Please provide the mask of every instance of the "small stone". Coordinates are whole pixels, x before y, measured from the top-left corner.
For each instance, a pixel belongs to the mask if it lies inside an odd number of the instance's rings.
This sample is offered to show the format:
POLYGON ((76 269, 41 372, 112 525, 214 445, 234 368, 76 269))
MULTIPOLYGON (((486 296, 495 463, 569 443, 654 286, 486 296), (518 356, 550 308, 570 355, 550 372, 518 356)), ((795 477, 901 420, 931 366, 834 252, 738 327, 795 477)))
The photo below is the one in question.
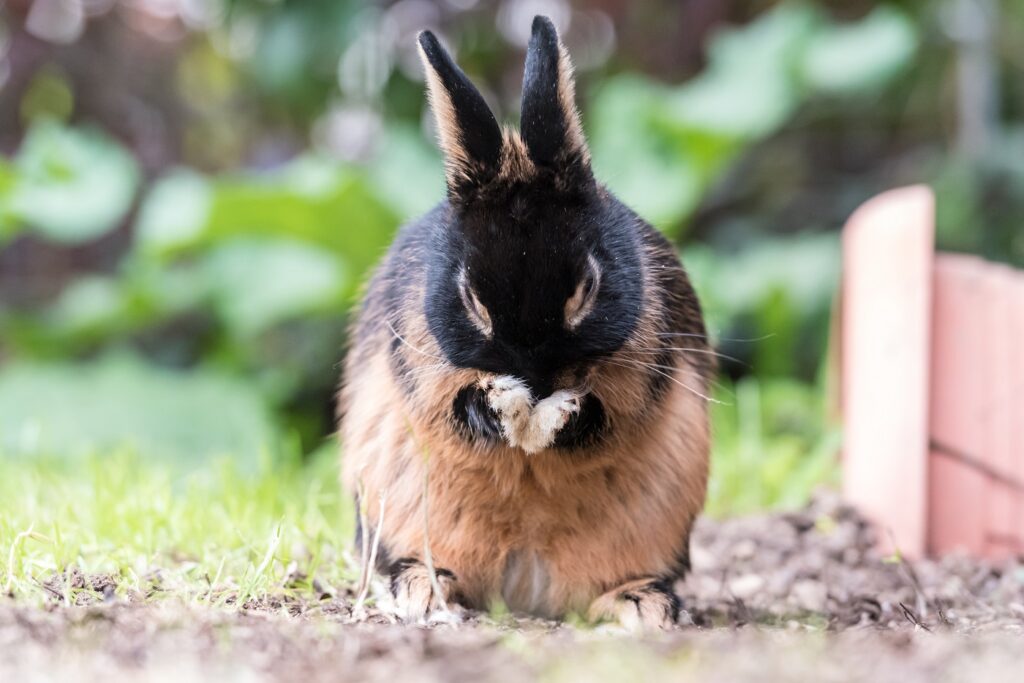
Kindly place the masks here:
POLYGON ((710 571, 719 565, 715 554, 704 547, 695 545, 691 547, 690 556, 691 567, 696 571, 710 571))
POLYGON ((790 596, 791 600, 801 609, 812 612, 821 612, 825 610, 827 599, 827 589, 821 582, 810 580, 801 580, 794 583, 791 589, 790 596))
POLYGON ((746 539, 739 542, 733 547, 732 552, 733 558, 737 560, 747 560, 752 558, 755 554, 757 550, 757 545, 751 539, 746 539))
POLYGON ((755 574, 746 574, 729 580, 729 588, 732 594, 737 598, 746 600, 759 593, 765 587, 765 580, 762 576, 755 574))

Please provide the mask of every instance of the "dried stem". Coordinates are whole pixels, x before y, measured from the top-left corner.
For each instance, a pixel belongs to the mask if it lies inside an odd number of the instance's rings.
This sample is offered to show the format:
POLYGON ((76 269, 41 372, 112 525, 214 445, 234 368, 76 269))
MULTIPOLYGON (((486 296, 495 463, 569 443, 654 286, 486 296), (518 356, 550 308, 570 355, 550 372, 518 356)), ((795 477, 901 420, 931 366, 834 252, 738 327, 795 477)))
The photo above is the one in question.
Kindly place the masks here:
POLYGON ((369 582, 368 558, 369 554, 369 538, 367 534, 366 503, 365 492, 365 488, 360 477, 357 483, 357 511, 360 534, 360 576, 356 591, 357 596, 363 592, 363 586, 369 582))
POLYGON ((4 590, 4 594, 8 595, 12 593, 14 584, 14 569, 17 549, 24 539, 33 536, 33 532, 34 524, 26 530, 17 534, 10 547, 9 558, 7 569, 8 573, 6 584, 4 590))
MULTIPOLYGON (((368 556, 364 555, 363 573, 364 577, 360 582, 360 589, 358 593, 354 609, 361 610, 369 591, 371 574, 375 566, 385 519, 386 497, 386 492, 382 492, 379 497, 379 513, 373 541, 368 556)), ((365 525, 363 531, 363 538, 364 554, 368 539, 365 525)))
POLYGON ((442 597, 442 591, 436 573, 430 548, 429 533, 429 504, 428 500, 429 480, 429 469, 427 465, 428 461, 425 457, 423 494, 422 499, 424 530, 423 528, 424 540, 424 564, 426 565, 430 579, 433 595, 438 605, 439 609, 447 613, 448 609, 446 602, 442 597))
POLYGON ((429 472, 430 454, 428 449, 421 445, 417 439, 411 424, 407 422, 407 428, 415 446, 423 454, 424 468, 422 502, 423 531, 424 543, 424 563, 427 569, 431 584, 432 592, 439 610, 447 614, 449 611, 446 602, 442 597, 443 593, 437 576, 430 547, 429 530, 429 472))

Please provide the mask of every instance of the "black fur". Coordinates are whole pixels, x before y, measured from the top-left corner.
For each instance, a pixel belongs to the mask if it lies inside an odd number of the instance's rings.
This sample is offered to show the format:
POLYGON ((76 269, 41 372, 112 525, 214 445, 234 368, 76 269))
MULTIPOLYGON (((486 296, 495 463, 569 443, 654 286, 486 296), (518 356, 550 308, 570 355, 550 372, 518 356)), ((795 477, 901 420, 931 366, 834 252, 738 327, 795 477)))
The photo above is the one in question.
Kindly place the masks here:
POLYGON ((524 378, 535 396, 544 397, 552 393, 554 377, 561 371, 589 363, 617 351, 632 333, 640 315, 643 297, 640 251, 642 245, 631 215, 612 197, 601 198, 596 190, 572 199, 556 195, 550 186, 535 183, 516 188, 512 198, 519 211, 502 212, 502 204, 474 205, 461 210, 449 207, 446 226, 432 235, 428 263, 426 310, 429 326, 449 361, 458 366, 524 378), (573 331, 565 328, 564 305, 584 275, 588 253, 593 254, 603 271, 594 311, 573 331), (493 334, 489 340, 473 325, 464 308, 457 285, 458 273, 463 267, 474 291, 492 318, 493 334))
POLYGON ((534 19, 531 38, 528 49, 524 73, 520 128, 522 137, 527 146, 531 159, 539 165, 548 166, 554 165, 564 147, 568 131, 568 123, 564 118, 559 99, 559 49, 557 33, 550 21, 545 17, 538 16, 534 19))
POLYGON ((662 593, 669 600, 669 617, 674 624, 678 621, 682 605, 679 597, 674 588, 674 578, 662 578, 651 585, 652 590, 662 593))
POLYGON ((572 416, 568 422, 557 435, 554 444, 555 448, 568 449, 580 449, 592 445, 602 437, 607 425, 605 412, 602 403, 593 394, 588 394, 583 399, 580 412, 572 416))
POLYGON ((471 385, 460 390, 453 402, 453 415, 464 436, 470 439, 479 439, 492 444, 499 442, 501 438, 501 428, 499 419, 495 412, 489 406, 486 393, 478 386, 471 385))

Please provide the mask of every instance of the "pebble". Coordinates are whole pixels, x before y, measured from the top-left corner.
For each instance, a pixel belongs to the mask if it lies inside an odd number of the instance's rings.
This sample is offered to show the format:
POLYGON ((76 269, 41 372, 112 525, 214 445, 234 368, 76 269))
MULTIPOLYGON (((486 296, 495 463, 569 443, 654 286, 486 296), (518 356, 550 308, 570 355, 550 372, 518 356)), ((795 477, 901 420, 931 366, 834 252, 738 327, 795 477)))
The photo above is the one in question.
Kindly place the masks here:
POLYGON ((732 594, 737 598, 745 600, 750 599, 761 591, 765 584, 765 580, 762 576, 755 574, 746 574, 734 578, 729 581, 729 588, 732 594))
POLYGON ((790 592, 790 597, 797 607, 807 611, 820 612, 825 610, 828 596, 826 588, 824 584, 818 581, 808 580, 801 580, 794 583, 790 592))

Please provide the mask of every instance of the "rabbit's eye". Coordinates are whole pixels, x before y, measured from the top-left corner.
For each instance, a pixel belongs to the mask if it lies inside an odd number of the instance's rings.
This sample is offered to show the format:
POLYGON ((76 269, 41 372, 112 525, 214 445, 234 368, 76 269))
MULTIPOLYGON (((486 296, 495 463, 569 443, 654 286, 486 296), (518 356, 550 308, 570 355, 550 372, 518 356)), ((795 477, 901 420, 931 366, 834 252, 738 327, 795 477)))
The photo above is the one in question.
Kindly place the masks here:
POLYGON ((459 273, 458 285, 461 300, 469 318, 473 324, 485 337, 489 338, 492 334, 492 325, 489 313, 469 284, 465 271, 464 270, 459 273))
POLYGON ((565 319, 568 329, 575 329, 591 312, 595 303, 600 283, 600 269, 596 260, 592 255, 588 255, 587 272, 577 286, 572 296, 565 303, 565 319))

